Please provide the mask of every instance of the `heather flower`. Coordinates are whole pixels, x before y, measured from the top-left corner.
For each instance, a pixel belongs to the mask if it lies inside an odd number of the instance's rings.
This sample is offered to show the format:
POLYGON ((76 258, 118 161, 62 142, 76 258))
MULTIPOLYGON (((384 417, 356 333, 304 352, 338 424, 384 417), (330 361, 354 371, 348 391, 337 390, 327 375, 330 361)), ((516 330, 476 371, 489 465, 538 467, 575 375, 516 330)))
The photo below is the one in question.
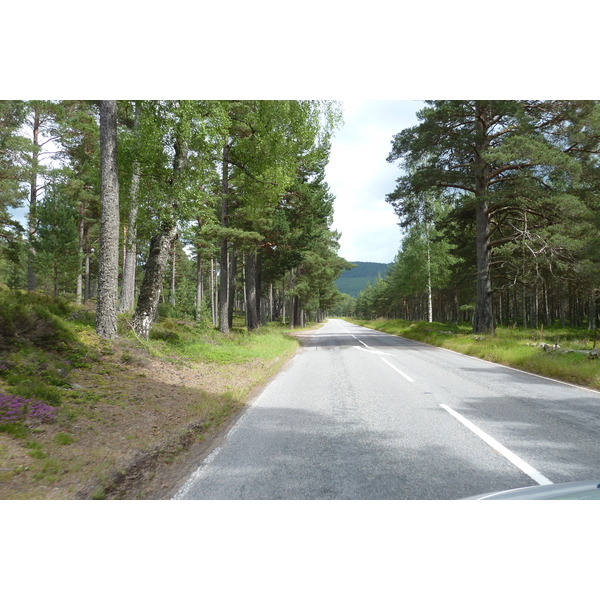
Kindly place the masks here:
POLYGON ((30 399, 24 399, 18 396, 0 393, 0 424, 22 422, 26 421, 43 423, 48 422, 53 422, 56 418, 56 408, 48 405, 42 402, 30 399))

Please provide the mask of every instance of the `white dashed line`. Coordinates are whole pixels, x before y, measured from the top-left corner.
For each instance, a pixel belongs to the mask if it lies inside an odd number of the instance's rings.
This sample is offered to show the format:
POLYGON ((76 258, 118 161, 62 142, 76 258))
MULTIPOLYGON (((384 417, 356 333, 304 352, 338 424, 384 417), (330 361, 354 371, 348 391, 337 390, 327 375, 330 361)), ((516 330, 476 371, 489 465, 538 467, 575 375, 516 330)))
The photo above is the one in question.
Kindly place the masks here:
POLYGON ((380 359, 398 373, 404 378, 408 381, 412 383, 415 381, 409 376, 396 367, 384 358, 380 356, 380 359))
POLYGON ((440 404, 441 407, 484 441, 537 483, 541 485, 546 485, 554 483, 547 478, 533 467, 519 457, 471 422, 445 404, 440 404))

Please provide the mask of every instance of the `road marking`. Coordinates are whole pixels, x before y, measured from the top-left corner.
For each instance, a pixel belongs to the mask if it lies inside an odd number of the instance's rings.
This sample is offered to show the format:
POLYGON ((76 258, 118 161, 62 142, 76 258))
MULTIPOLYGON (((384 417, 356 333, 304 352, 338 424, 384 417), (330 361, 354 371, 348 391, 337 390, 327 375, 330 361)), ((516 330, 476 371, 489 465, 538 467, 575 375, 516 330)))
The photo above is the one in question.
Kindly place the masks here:
POLYGON ((380 359, 394 370, 397 372, 408 381, 410 382, 414 382, 414 380, 406 374, 392 364, 384 358, 380 356, 380 359))
POLYGON ((484 441, 537 483, 541 485, 546 485, 554 483, 547 478, 533 467, 519 457, 471 422, 445 404, 440 404, 441 407, 484 441))
POLYGON ((372 354, 389 356, 393 356, 393 354, 383 352, 375 350, 367 349, 363 348, 359 346, 354 346, 355 349, 359 349, 359 350, 368 352, 372 354))
POLYGON ((366 343, 362 342, 362 341, 352 334, 351 334, 353 338, 357 340, 358 342, 362 344, 367 348, 369 348, 369 347, 366 343))
POLYGON ((576 388, 589 393, 600 394, 600 391, 587 387, 581 386, 549 377, 544 376, 517 368, 501 364, 474 356, 466 354, 453 350, 404 337, 399 335, 391 334, 378 330, 364 326, 361 326, 371 331, 372 332, 405 340, 429 347, 437 349, 441 351, 448 352, 464 357, 486 363, 500 368, 513 370, 523 374, 542 379, 563 385, 576 388))

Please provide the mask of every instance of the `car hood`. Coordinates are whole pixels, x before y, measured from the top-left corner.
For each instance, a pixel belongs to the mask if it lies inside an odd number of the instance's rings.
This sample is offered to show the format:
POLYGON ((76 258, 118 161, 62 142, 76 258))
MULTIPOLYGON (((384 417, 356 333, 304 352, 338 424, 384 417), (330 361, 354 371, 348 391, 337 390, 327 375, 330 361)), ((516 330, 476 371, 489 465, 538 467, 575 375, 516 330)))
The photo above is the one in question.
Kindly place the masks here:
POLYGON ((600 500, 600 480, 594 480, 533 486, 501 491, 481 494, 465 498, 465 500, 600 500))

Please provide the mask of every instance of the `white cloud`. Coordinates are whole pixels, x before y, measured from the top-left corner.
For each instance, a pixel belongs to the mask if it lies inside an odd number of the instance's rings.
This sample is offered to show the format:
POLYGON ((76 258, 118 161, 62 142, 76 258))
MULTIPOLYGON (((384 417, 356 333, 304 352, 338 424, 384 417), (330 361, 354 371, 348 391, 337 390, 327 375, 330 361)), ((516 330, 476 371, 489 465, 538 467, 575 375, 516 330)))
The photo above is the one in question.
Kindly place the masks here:
POLYGON ((333 139, 330 161, 326 169, 326 179, 336 199, 334 206, 334 228, 342 233, 339 254, 348 260, 381 262, 390 263, 399 249, 401 234, 393 208, 385 202, 385 196, 394 190, 396 178, 401 174, 397 165, 386 162, 393 136, 400 131, 417 123, 416 113, 423 104, 416 101, 353 101, 343 101, 345 124, 333 139))

